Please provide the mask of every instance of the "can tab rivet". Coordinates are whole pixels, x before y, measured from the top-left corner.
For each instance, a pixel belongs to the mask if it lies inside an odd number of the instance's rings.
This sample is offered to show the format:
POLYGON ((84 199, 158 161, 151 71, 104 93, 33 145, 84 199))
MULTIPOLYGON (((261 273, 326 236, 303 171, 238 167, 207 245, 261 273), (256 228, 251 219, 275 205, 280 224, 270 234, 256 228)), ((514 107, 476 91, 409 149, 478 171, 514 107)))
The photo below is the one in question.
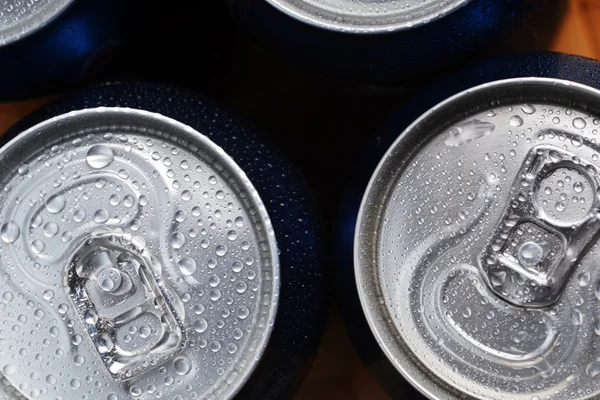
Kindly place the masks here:
POLYGON ((178 355, 186 345, 186 335, 182 323, 181 313, 177 310, 178 299, 161 278, 161 264, 146 250, 144 240, 117 232, 97 232, 84 240, 76 249, 68 265, 67 284, 70 290, 70 297, 100 358, 113 378, 118 381, 131 379, 178 355))
POLYGON ((507 203, 498 226, 479 257, 479 265, 490 289, 502 298, 515 305, 527 307, 542 307, 550 305, 557 301, 578 261, 594 242, 600 232, 600 200, 599 196, 600 178, 594 165, 567 151, 551 146, 537 146, 528 153, 512 186, 507 203))

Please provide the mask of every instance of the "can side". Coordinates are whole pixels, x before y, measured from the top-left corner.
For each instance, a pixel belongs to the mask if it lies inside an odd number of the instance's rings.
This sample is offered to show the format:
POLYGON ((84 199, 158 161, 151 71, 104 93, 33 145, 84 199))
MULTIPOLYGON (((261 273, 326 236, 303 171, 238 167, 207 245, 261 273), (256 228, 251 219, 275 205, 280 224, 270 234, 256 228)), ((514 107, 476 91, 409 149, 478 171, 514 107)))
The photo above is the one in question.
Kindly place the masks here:
POLYGON ((268 346, 256 370, 244 387, 239 398, 276 399, 288 398, 299 383, 312 358, 316 353, 321 335, 324 329, 327 312, 326 276, 322 259, 324 253, 322 224, 315 207, 315 203, 303 180, 281 155, 256 137, 256 128, 213 102, 197 94, 170 86, 145 83, 118 83, 97 86, 66 96, 33 113, 15 125, 8 133, 8 138, 41 121, 77 109, 101 106, 130 107, 159 113, 190 126, 204 134, 225 150, 244 171, 260 195, 270 216, 278 242, 281 275, 278 314, 268 346))
MULTIPOLYGON (((312 72, 342 80, 366 83, 389 83, 409 85, 425 81, 443 70, 453 66, 467 58, 474 59, 478 54, 491 51, 495 42, 504 37, 523 24, 529 24, 532 17, 544 10, 555 6, 552 0, 512 0, 501 2, 490 0, 475 0, 435 21, 408 30, 366 35, 342 33, 315 27, 288 16, 263 0, 250 2, 238 0, 232 3, 232 14, 242 22, 255 38, 274 52, 312 72)), ((541 50, 532 44, 533 50, 541 50)), ((527 38, 521 37, 521 43, 527 38)))
MULTIPOLYGON (((390 113, 378 135, 363 152, 355 170, 346 181, 336 232, 336 253, 338 260, 336 267, 336 276, 338 302, 346 325, 361 358, 368 364, 386 391, 393 398, 401 396, 405 391, 402 385, 396 385, 400 379, 404 380, 377 343, 365 318, 363 309, 358 298, 352 298, 353 294, 358 296, 354 266, 354 245, 355 225, 363 195, 373 172, 388 149, 401 133, 414 121, 437 104, 458 93, 469 88, 492 81, 523 77, 534 77, 566 79, 596 88, 600 88, 600 65, 596 60, 560 53, 542 52, 499 57, 471 65, 442 79, 437 80, 418 91, 413 97, 394 108, 390 113)), ((418 398, 422 398, 422 394, 414 394, 418 398)))

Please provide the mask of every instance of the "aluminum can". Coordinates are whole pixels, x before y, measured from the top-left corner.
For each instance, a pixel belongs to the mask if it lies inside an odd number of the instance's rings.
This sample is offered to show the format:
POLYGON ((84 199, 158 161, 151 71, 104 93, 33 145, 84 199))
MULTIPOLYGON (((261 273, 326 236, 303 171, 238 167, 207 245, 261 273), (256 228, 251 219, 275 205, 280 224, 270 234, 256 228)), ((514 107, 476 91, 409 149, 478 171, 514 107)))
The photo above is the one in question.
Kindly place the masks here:
POLYGON ((333 1, 301 0, 231 0, 233 13, 260 42, 287 59, 312 71, 335 79, 372 84, 390 84, 411 86, 421 81, 430 81, 436 73, 475 55, 493 52, 546 50, 561 19, 566 1, 518 0, 498 1, 490 0, 418 1, 333 1))
POLYGON ((148 8, 153 2, 142 3, 135 0, 48 0, 40 1, 18 0, 5 0, 0 3, 0 93, 0 100, 18 100, 34 96, 44 95, 53 90, 64 89, 65 85, 74 84, 96 75, 116 56, 130 33, 136 26, 136 11, 143 7, 148 8))
POLYGON ((93 88, 62 98, 19 122, 8 135, 14 137, 0 149, 2 164, 2 222, 0 229, 2 261, 0 356, 4 398, 49 399, 152 399, 156 398, 187 399, 280 399, 290 397, 315 352, 324 325, 326 305, 321 259, 321 229, 314 202, 301 177, 277 152, 254 136, 254 128, 205 98, 171 87, 148 84, 115 84, 93 88))
POLYGON ((600 64, 595 60, 555 53, 535 53, 487 61, 433 83, 391 115, 376 145, 365 156, 345 195, 339 225, 339 295, 348 327, 356 347, 393 397, 405 393, 407 382, 416 389, 408 399, 598 399, 597 319, 599 278, 594 268, 600 230, 597 226, 597 138, 600 64))

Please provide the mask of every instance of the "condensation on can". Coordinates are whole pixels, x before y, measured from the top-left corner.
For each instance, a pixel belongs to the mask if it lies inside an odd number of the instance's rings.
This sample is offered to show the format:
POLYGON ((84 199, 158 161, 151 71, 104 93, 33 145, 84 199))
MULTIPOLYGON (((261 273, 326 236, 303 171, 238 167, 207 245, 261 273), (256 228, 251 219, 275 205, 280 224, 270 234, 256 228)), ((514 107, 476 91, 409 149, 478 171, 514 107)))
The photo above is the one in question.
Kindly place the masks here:
POLYGON ((181 399, 224 399, 234 397, 249 377, 261 357, 273 327, 279 291, 279 260, 274 232, 264 204, 245 174, 222 149, 192 128, 158 114, 126 108, 96 108, 72 112, 48 120, 25 131, 0 149, 2 168, 0 176, 0 304, 2 327, 0 331, 0 369, 3 395, 8 397, 80 399, 83 394, 106 400, 158 397, 181 399))
POLYGON ((381 348, 400 373, 430 399, 538 400, 600 399, 600 353, 595 350, 600 343, 600 274, 597 268, 600 204, 599 90, 575 83, 549 78, 522 78, 492 82, 461 92, 429 110, 402 133, 380 162, 365 193, 357 221, 354 254, 358 292, 370 326, 381 348))

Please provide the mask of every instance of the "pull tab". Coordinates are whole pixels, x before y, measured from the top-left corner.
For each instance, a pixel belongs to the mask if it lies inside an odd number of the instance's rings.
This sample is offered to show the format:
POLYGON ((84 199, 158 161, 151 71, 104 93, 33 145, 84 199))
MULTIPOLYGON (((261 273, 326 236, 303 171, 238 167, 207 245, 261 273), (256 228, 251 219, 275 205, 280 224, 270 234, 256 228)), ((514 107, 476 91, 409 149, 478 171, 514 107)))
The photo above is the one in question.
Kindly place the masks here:
POLYGON ((530 307, 548 306, 557 300, 579 260, 594 242, 600 231, 598 190, 600 181, 596 168, 590 163, 567 151, 551 146, 537 146, 528 153, 511 188, 510 196, 499 225, 480 256, 479 264, 491 290, 507 301, 516 305, 530 307))
POLYGON ((160 278, 160 266, 157 260, 150 256, 141 239, 115 233, 97 233, 86 239, 75 251, 68 268, 67 279, 70 291, 70 297, 103 363, 115 380, 127 380, 139 375, 174 357, 186 346, 186 336, 181 319, 173 304, 174 299, 160 278))

